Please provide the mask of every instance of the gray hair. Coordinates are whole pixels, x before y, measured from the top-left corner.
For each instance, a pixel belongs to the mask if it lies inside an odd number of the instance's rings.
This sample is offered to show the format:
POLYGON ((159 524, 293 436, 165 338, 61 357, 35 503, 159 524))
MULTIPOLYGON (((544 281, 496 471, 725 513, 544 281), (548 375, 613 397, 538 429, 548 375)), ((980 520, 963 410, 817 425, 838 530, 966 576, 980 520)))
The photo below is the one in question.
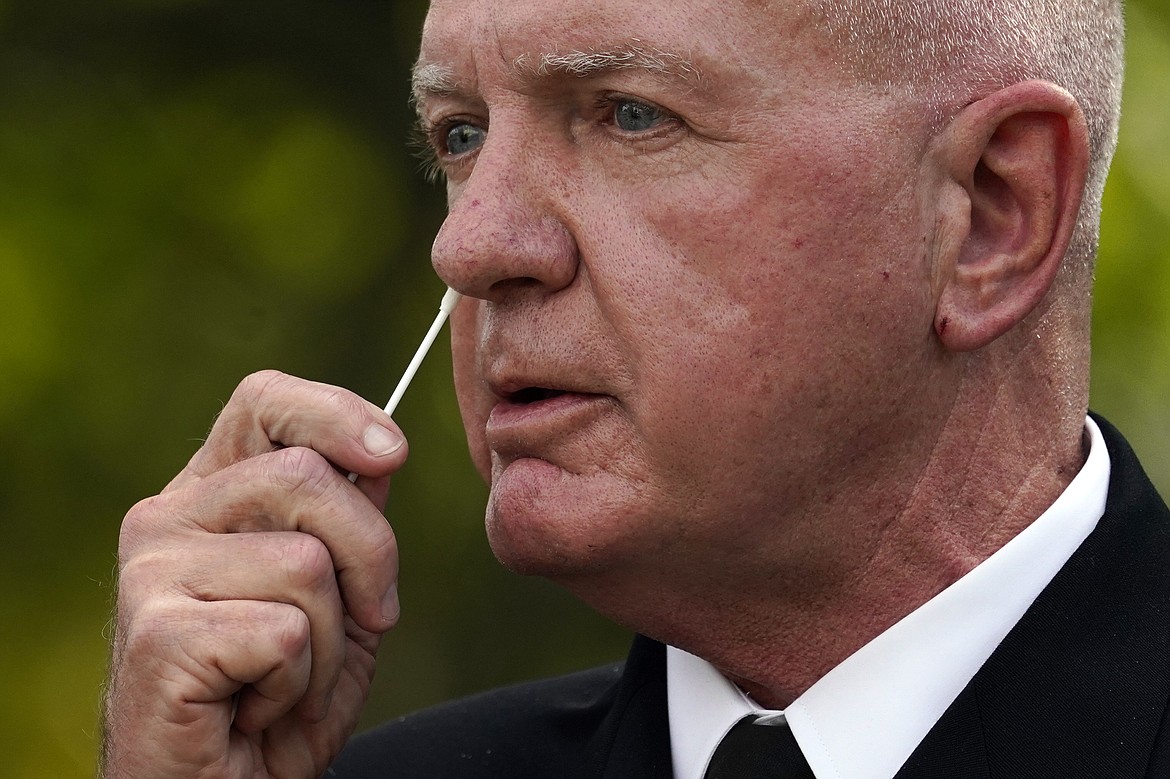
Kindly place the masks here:
POLYGON ((665 75, 672 75, 685 79, 701 80, 701 72, 695 64, 680 55, 647 46, 640 39, 634 38, 627 44, 604 50, 550 52, 542 54, 534 66, 527 56, 522 56, 514 63, 518 69, 530 69, 539 75, 558 73, 584 78, 603 71, 635 69, 665 75))
POLYGON ((1087 186, 1069 259, 1090 269, 1096 252, 1102 193, 1116 144, 1124 65, 1124 27, 1121 0, 838 0, 809 0, 812 13, 835 42, 841 64, 851 76, 892 86, 911 86, 934 104, 938 122, 945 122, 964 105, 999 88, 1028 79, 1046 79, 1068 90, 1078 101, 1086 117, 1090 139, 1090 163, 1087 186))

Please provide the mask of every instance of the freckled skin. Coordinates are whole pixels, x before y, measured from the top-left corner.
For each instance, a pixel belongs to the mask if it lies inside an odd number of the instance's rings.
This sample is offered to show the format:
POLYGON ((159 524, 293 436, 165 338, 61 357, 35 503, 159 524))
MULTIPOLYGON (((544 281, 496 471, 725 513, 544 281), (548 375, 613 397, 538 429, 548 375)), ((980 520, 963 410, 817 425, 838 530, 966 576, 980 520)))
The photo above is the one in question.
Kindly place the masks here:
POLYGON ((751 14, 695 2, 673 5, 648 24, 638 3, 571 4, 506 2, 436 3, 427 24, 421 58, 448 66, 476 97, 470 101, 436 101, 423 112, 490 116, 490 132, 474 160, 450 174, 450 215, 435 243, 434 262, 441 277, 469 296, 452 318, 457 389, 474 457, 492 486, 487 528, 496 554, 517 570, 548 575, 579 590, 640 587, 686 575, 699 587, 708 550, 722 546, 744 575, 772 576, 778 557, 809 587, 838 574, 861 532, 825 527, 820 515, 827 502, 883 462, 905 465, 907 443, 899 432, 917 401, 933 314, 928 279, 918 273, 923 243, 915 192, 922 133, 899 131, 913 112, 845 82, 824 84, 825 64, 764 54, 800 48, 780 23, 767 32, 751 14), (515 358, 576 375, 613 400, 609 413, 524 460, 494 457, 482 431, 493 403, 483 367, 506 348, 515 358), (638 38, 670 51, 705 53, 714 30, 743 44, 701 64, 714 84, 712 95, 694 99, 636 74, 555 88, 535 96, 507 65, 541 50, 590 50, 616 39, 638 38), (650 150, 595 128, 568 141, 580 92, 619 88, 679 114, 688 129, 650 150), (863 269, 895 258, 905 263, 879 297, 865 283, 863 269))
POLYGON ((472 456, 491 488, 486 521, 493 552, 510 568, 560 582, 600 611, 649 635, 713 655, 736 653, 726 636, 760 648, 800 633, 808 656, 791 659, 795 677, 815 678, 856 639, 890 625, 888 602, 921 602, 974 559, 950 541, 919 543, 911 516, 930 524, 933 508, 912 506, 953 412, 963 372, 937 340, 938 238, 950 223, 936 215, 929 112, 921 104, 852 82, 835 70, 799 5, 771 10, 776 22, 764 26, 747 6, 682 0, 648 14, 642 1, 435 0, 425 28, 419 61, 449 69, 460 94, 436 96, 421 105, 424 122, 460 121, 490 128, 474 153, 447 162, 450 213, 434 243, 433 262, 441 278, 466 296, 451 318, 455 381, 472 456), (631 39, 650 49, 684 53, 703 74, 701 83, 682 84, 638 71, 617 71, 586 79, 535 79, 514 63, 539 62, 542 52, 602 51, 631 39), (492 386, 510 380, 598 397, 568 426, 493 439, 489 418, 500 397, 492 386), (649 133, 621 132, 603 107, 614 93, 659 107, 669 119, 649 133))
MULTIPOLYGON (((473 459, 491 486, 486 523, 494 553, 514 570, 548 576, 615 620, 708 660, 766 707, 784 707, 850 654, 993 553, 1049 507, 1081 465, 1088 373, 1088 273, 1056 284, 1084 186, 1089 147, 1085 119, 1071 94, 1046 82, 1020 82, 973 96, 936 131, 934 110, 913 90, 866 87, 837 74, 799 1, 764 8, 693 0, 435 0, 425 28, 417 88, 423 121, 448 181, 450 211, 432 251, 437 272, 464 297, 451 316, 455 380, 473 459), (564 68, 594 58, 588 77, 564 68)), ((242 382, 199 451, 163 492, 132 508, 120 533, 118 608, 106 724, 106 776, 320 776, 354 728, 370 685, 380 636, 398 620, 397 545, 382 512, 390 480, 406 459, 407 445, 386 412, 343 390, 264 371, 242 382)))

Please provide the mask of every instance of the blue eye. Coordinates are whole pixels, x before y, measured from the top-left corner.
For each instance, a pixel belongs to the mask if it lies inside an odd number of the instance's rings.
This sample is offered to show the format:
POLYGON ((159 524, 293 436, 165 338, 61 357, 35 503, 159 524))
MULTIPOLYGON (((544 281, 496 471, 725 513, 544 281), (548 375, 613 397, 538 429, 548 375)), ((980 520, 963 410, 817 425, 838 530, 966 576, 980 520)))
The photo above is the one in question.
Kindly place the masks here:
POLYGON ((657 126, 666 116, 662 110, 656 107, 645 103, 629 100, 624 100, 616 103, 614 110, 614 124, 620 129, 627 132, 644 132, 657 126))
POLYGON ((475 150, 483 143, 487 133, 484 129, 465 123, 461 123, 452 127, 447 131, 445 139, 446 153, 453 155, 458 155, 475 150))

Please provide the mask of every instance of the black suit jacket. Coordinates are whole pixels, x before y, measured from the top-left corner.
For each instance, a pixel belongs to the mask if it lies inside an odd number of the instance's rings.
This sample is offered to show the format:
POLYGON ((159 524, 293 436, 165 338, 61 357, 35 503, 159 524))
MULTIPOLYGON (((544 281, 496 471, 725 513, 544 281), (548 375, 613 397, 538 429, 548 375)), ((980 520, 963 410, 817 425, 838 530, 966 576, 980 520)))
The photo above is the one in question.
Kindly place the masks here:
MULTIPOLYGON (((1170 777, 1170 735, 1166 724, 1170 691, 1170 515, 1126 443, 1109 424, 1098 418, 1111 455, 1112 469, 1106 512, 1096 528, 1021 619, 896 775, 898 779, 1124 779, 1170 777)), ((442 705, 389 723, 354 739, 326 776, 345 779, 466 777, 470 779, 671 778, 671 762, 667 722, 664 647, 638 636, 624 666, 612 666, 557 679, 505 689, 442 705)))

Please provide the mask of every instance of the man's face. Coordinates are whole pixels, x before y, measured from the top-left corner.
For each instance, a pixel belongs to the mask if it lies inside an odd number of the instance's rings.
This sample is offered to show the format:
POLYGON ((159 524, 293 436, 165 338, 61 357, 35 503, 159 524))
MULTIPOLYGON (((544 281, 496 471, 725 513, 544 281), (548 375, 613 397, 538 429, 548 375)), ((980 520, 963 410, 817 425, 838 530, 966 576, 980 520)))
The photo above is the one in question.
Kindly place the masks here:
POLYGON ((434 245, 434 265, 444 280, 467 295, 453 318, 456 384, 473 456, 491 482, 487 530, 498 557, 515 568, 567 580, 594 574, 658 577, 722 559, 731 567, 780 551, 797 561, 830 553, 855 530, 816 519, 846 490, 865 500, 873 478, 899 458, 925 385, 934 309, 917 183, 925 134, 913 109, 876 89, 847 82, 829 63, 824 41, 801 11, 692 0, 434 0, 424 33, 418 75, 422 113, 447 176, 450 213, 434 245))

